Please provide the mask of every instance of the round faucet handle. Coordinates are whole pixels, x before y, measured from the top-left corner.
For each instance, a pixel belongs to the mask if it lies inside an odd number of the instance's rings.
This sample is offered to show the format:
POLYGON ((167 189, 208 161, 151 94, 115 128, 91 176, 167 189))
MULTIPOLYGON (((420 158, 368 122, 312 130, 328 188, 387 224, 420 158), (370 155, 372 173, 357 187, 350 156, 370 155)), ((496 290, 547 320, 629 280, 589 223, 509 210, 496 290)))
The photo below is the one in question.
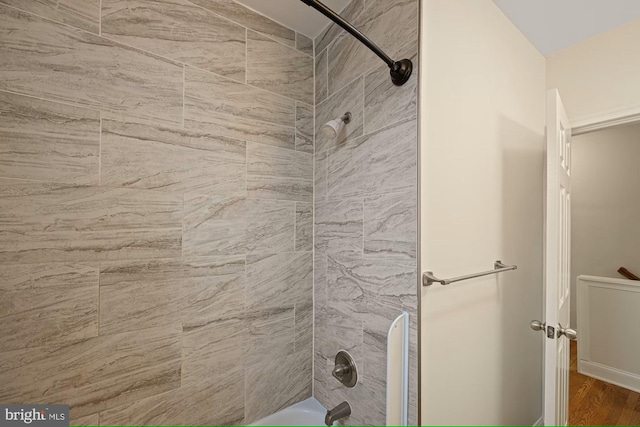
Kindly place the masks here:
POLYGON ((350 368, 349 365, 343 364, 339 364, 335 366, 333 371, 333 375, 337 377, 342 377, 350 372, 350 368))

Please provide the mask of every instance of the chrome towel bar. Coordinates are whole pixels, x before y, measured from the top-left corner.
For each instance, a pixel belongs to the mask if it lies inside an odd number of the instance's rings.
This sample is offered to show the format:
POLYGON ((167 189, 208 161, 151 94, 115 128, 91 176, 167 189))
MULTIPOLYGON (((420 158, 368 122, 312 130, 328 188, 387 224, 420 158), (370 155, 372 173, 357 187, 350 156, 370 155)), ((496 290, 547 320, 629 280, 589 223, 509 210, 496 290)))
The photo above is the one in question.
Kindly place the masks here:
POLYGON ((498 260, 494 262, 494 269, 492 270, 482 272, 463 276, 456 277, 449 279, 439 279, 435 277, 432 271, 428 271, 423 274, 422 278, 423 286, 429 286, 436 282, 442 285, 448 285, 451 283, 474 278, 503 272, 517 269, 517 265, 506 265, 498 260))

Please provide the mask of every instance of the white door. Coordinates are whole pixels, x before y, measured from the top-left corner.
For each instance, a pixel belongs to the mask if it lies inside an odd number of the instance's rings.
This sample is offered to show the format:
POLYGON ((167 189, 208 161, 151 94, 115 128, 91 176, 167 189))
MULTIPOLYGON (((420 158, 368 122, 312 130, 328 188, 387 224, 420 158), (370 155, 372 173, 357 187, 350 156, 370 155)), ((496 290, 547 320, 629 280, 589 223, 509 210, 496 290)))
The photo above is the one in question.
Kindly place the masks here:
POLYGON ((544 383, 544 425, 568 425, 568 402, 570 345, 568 336, 575 336, 575 331, 569 330, 570 308, 570 254, 571 232, 571 128, 559 94, 557 90, 549 90, 547 98, 546 190, 545 221, 545 282, 544 286, 545 322, 544 383))

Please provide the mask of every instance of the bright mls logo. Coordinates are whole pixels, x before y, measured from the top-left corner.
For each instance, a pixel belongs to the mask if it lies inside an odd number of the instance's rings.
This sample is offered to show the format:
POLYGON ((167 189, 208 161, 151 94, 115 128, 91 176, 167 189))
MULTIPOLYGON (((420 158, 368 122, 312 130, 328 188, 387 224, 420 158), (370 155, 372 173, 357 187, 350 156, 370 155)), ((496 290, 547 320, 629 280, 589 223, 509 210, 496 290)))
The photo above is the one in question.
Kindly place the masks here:
POLYGON ((69 427, 69 405, 23 405, 13 404, 11 405, 0 405, 0 426, 22 426, 29 425, 41 427, 69 427))

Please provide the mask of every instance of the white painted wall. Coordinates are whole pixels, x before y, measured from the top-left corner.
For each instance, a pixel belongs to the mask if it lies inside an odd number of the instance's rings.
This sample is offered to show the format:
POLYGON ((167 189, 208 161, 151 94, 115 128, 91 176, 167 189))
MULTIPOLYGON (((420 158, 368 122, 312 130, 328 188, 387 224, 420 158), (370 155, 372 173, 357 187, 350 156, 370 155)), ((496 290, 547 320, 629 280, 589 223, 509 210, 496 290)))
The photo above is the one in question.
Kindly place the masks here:
POLYGON ((631 110, 639 111, 640 101, 640 19, 585 41, 552 54, 547 59, 547 88, 558 88, 570 119, 575 124, 604 113, 623 112, 631 110))
POLYGON ((542 414, 542 334, 529 330, 529 320, 542 318, 543 159, 545 123, 545 60, 490 0, 426 0, 422 2, 421 81, 421 270, 434 270, 437 276, 448 277, 491 269, 496 259, 519 265, 517 271, 454 284, 447 287, 436 285, 422 291, 422 424, 534 424, 542 414))
MULTIPOLYGON (((576 275, 586 275, 619 278, 624 278, 616 272, 619 267, 624 266, 640 277, 640 192, 638 188, 640 181, 640 123, 610 128, 574 137, 572 146, 573 164, 572 190, 573 194, 572 211, 572 301, 576 301, 575 296, 576 275)), ((572 324, 580 327, 576 322, 577 304, 572 303, 572 324)))

